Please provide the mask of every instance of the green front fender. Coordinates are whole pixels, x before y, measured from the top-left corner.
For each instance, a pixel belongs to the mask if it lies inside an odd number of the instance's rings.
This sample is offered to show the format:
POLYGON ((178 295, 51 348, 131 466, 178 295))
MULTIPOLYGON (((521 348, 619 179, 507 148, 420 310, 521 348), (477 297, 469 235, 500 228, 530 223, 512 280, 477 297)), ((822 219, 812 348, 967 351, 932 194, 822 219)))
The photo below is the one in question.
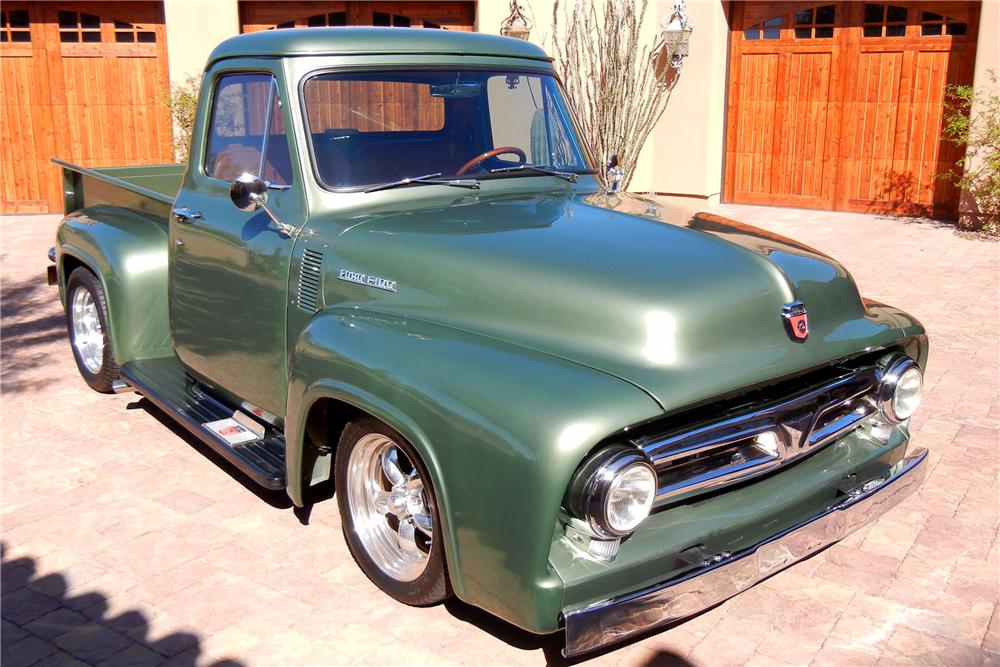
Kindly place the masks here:
POLYGON ((58 227, 56 243, 60 280, 60 296, 65 306, 67 269, 82 263, 95 273, 103 285, 107 298, 111 345, 116 360, 120 365, 135 359, 159 357, 172 354, 167 301, 168 277, 168 240, 165 222, 147 214, 112 206, 95 206, 82 209, 66 217, 58 227))
POLYGON ((487 338, 427 322, 339 307, 320 313, 304 329, 294 349, 286 424, 289 494, 300 505, 308 475, 303 449, 305 421, 314 402, 322 397, 343 401, 379 418, 403 434, 419 452, 431 476, 438 503, 451 582, 458 596, 530 631, 545 632, 557 630, 563 583, 547 564, 562 497, 581 459, 598 443, 628 425, 659 416, 659 406, 643 391, 613 376, 557 358, 487 338))

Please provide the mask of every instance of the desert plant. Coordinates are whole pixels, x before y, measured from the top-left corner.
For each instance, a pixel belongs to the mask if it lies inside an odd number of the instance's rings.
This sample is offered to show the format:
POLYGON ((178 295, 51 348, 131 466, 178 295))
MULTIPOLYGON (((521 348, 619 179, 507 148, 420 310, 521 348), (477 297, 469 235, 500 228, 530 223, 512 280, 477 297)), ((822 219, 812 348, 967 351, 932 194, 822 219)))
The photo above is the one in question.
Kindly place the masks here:
POLYGON ((943 135, 945 139, 965 149, 963 157, 943 177, 953 182, 967 195, 965 199, 973 210, 963 211, 959 223, 962 228, 1000 235, 1000 93, 996 71, 989 70, 991 86, 989 90, 968 85, 948 85, 945 105, 943 135))
POLYGON ((200 78, 196 76, 190 76, 181 84, 171 84, 169 96, 166 103, 169 108, 174 126, 174 140, 173 144, 175 160, 180 163, 187 163, 199 98, 200 78))
POLYGON ((557 0, 553 4, 553 32, 551 36, 556 65, 570 99, 575 107, 582 130, 600 162, 600 177, 611 155, 617 154, 625 176, 622 186, 627 187, 635 169, 641 149, 666 107, 678 73, 667 65, 672 54, 665 53, 666 49, 640 34, 648 0, 573 0, 565 4, 557 0))

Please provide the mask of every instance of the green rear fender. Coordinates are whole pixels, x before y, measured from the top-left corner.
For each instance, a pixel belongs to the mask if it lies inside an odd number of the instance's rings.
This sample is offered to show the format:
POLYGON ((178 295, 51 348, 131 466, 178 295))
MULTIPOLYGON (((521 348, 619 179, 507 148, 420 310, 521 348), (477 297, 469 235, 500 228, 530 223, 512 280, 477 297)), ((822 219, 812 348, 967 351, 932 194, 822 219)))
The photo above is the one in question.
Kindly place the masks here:
POLYGON ((303 331, 293 351, 287 420, 289 495, 299 505, 312 470, 303 455, 304 425, 311 406, 321 398, 337 399, 379 418, 403 434, 420 453, 434 484, 445 537, 445 551, 453 588, 460 597, 528 630, 543 632, 556 630, 558 605, 562 584, 547 562, 561 500, 573 472, 593 446, 625 426, 659 416, 659 406, 641 390, 613 376, 540 353, 432 323, 347 308, 336 308, 319 313, 303 331))
POLYGON ((97 275, 103 285, 108 302, 111 345, 117 362, 123 364, 131 360, 172 355, 167 305, 168 265, 168 238, 164 221, 141 213, 113 206, 96 206, 82 209, 66 217, 57 229, 57 262, 60 269, 60 296, 65 306, 68 270, 81 263, 97 275))

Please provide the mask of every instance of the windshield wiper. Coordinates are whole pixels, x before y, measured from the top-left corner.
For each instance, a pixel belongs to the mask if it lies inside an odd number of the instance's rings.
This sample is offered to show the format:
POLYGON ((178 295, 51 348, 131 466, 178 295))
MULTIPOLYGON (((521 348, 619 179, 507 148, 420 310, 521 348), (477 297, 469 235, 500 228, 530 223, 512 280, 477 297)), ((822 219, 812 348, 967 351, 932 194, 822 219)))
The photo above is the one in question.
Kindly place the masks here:
POLYGON ((575 183, 578 179, 577 173, 563 171, 531 164, 523 164, 516 166, 492 169, 490 171, 491 174, 498 173, 509 173, 521 171, 529 171, 535 173, 561 178, 569 182, 575 183))
POLYGON ((363 191, 367 193, 404 186, 412 184, 438 184, 473 189, 477 189, 481 186, 479 180, 475 179, 440 179, 441 172, 405 178, 399 180, 375 185, 367 188, 363 191))

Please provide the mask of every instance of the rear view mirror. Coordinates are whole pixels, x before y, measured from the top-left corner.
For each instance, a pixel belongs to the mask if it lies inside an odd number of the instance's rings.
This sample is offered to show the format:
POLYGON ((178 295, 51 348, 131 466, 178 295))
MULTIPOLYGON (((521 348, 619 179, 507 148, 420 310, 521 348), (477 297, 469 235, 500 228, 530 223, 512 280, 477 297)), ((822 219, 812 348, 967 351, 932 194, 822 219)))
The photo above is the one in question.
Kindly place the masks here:
POLYGON ((467 98, 478 97, 481 93, 481 84, 477 82, 457 83, 431 84, 430 89, 432 97, 449 98, 467 98))

